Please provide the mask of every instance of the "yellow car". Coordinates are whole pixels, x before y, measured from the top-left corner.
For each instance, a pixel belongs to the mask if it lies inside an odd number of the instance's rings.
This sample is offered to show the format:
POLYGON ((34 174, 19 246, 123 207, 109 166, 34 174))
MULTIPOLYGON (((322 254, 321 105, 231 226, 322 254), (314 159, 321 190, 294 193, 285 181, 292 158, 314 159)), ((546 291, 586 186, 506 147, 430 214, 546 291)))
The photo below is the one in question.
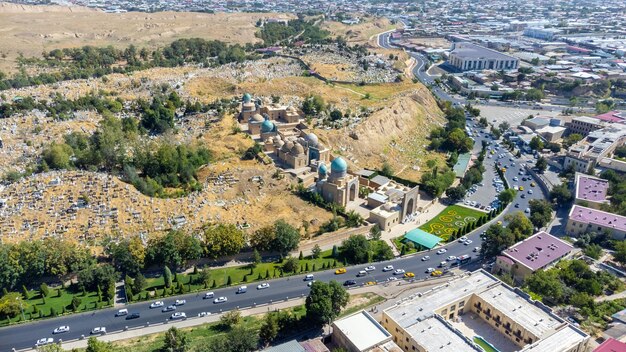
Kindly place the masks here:
POLYGON ((432 272, 431 271, 431 276, 436 277, 440 276, 444 273, 440 272, 442 271, 436 270, 432 272))
POLYGON ((531 187, 535 187, 537 185, 533 182, 531 182, 530 185, 531 187))
POLYGON ((414 273, 410 272, 408 272, 404 274, 405 278, 411 278, 415 277, 414 273))
POLYGON ((498 225, 502 225, 502 221, 498 221, 497 224, 498 225))
POLYGON ((339 268, 341 269, 337 269, 335 272, 336 275, 343 274, 347 272, 345 268, 339 268))
POLYGON ((519 191, 523 191, 524 189, 524 187, 523 186, 519 186, 518 190, 519 188, 519 191))
POLYGON ((368 282, 366 282, 365 285, 368 286, 372 285, 376 285, 376 282, 370 281, 368 282))
POLYGON ((493 155, 495 154, 495 151, 493 150, 492 149, 490 153, 493 155))
POLYGON ((506 172, 507 169, 505 168, 503 168, 501 169, 503 173, 506 172))

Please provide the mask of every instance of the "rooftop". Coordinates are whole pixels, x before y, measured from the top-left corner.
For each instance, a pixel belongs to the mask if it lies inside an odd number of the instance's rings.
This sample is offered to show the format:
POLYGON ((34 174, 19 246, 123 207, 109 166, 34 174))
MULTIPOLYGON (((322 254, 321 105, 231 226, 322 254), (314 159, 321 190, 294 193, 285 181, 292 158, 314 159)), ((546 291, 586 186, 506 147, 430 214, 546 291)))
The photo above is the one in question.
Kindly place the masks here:
POLYGON ((622 231, 626 231, 626 217, 619 215, 585 207, 574 205, 569 214, 569 219, 585 223, 598 225, 603 227, 617 229, 622 231))
POLYGON ((421 246, 431 249, 437 245, 438 243, 442 241, 442 238, 438 237, 420 229, 417 228, 410 231, 404 235, 404 239, 411 241, 421 246))
POLYGON ((624 113, 623 115, 620 111, 611 111, 606 113, 595 116, 593 117, 600 120, 609 122, 614 123, 623 123, 626 121, 625 117, 624 113))
POLYGON ((433 316, 408 327, 407 331, 413 339, 417 341, 426 351, 433 351, 476 352, 481 350, 474 346, 468 339, 463 336, 437 316, 433 316))
POLYGON ((505 60, 518 60, 517 58, 504 54, 495 50, 489 49, 485 47, 471 43, 465 42, 454 43, 454 47, 450 53, 463 58, 489 58, 505 60))
POLYGON ((572 121, 578 121, 593 124, 601 124, 601 120, 597 119, 599 118, 584 116, 577 116, 572 119, 572 121))
POLYGON ((617 340, 613 338, 609 338, 609 339, 605 341, 599 346, 595 349, 594 348, 593 352, 622 352, 626 351, 626 344, 617 340))
POLYGON ((566 325, 553 334, 530 345, 528 345, 519 352, 532 352, 555 351, 566 351, 573 350, 574 347, 580 343, 581 339, 584 339, 588 337, 584 332, 570 325, 566 325))
POLYGON ((391 339, 391 335, 370 315, 364 311, 360 311, 360 312, 346 318, 338 320, 333 323, 335 329, 339 329, 355 346, 359 350, 365 350, 391 339))
POLYGON ((504 255, 529 268, 534 271, 545 267, 569 253, 573 248, 573 246, 543 231, 542 231, 518 243, 503 251, 504 255))
POLYGON ((576 188, 575 195, 576 199, 585 200, 595 202, 605 202, 609 186, 609 182, 603 179, 587 175, 580 173, 576 173, 576 188))
POLYGON ((300 345, 296 340, 292 340, 282 344, 271 347, 268 348, 263 351, 267 352, 306 352, 305 348, 300 345))

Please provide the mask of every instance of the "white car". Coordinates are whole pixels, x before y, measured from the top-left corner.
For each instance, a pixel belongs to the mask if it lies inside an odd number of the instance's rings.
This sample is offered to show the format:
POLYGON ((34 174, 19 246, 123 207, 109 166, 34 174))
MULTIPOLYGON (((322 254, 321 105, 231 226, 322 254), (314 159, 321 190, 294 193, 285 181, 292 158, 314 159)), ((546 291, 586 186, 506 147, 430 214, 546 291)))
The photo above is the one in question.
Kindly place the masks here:
POLYGON ((219 297, 215 299, 214 299, 213 303, 215 304, 227 302, 227 297, 222 296, 220 297, 219 297))
POLYGON ((525 213, 530 213, 530 208, 526 208, 525 211, 525 213))
POLYGON ((374 271, 376 269, 375 266, 369 266, 363 269, 366 271, 374 271))
POLYGON ((465 236, 463 236, 459 238, 458 241, 459 243, 463 243, 463 242, 467 241, 468 238, 465 236))
POLYGON ((71 331, 70 330, 69 326, 61 326, 53 330, 53 334, 58 334, 63 333, 71 331))
POLYGON ((393 265, 388 265, 383 268, 383 272, 391 271, 395 269, 394 268, 393 265))
POLYGON ((389 281, 397 281, 398 279, 397 277, 393 276, 391 277, 390 277, 386 280, 389 281))
POLYGON ((457 259, 457 257, 455 256, 449 256, 445 259, 448 261, 452 261, 457 259))
POLYGON ((480 251, 480 247, 474 247, 473 252, 479 252, 480 251))
POLYGON ((198 317, 204 317, 209 316, 212 314, 209 312, 200 312, 202 313, 198 313, 198 317))
POLYGON ((161 309, 162 312, 167 312, 174 311, 178 308, 174 305, 170 305, 161 309))
POLYGON ((473 243, 473 241, 469 239, 467 239, 464 243, 465 245, 469 245, 473 243))
POLYGON ((53 338, 43 338, 36 341, 36 347, 44 346, 45 345, 51 344, 55 341, 54 340, 53 338))
POLYGON ((270 284, 268 283, 261 283, 263 284, 259 284, 257 287, 258 290, 265 289, 269 288, 270 286, 270 284))
POLYGON ((439 249, 436 253, 438 254, 438 255, 446 253, 448 251, 444 248, 439 249))
POLYGON ((184 300, 176 300, 174 304, 174 305, 179 306, 186 304, 186 300, 182 299, 184 300))
POLYGON ((150 308, 152 309, 162 307, 164 306, 164 302, 162 301, 157 301, 150 304, 150 308))
POLYGON ((431 258, 429 256, 425 256, 420 259, 423 261, 427 261, 431 258))
POLYGON ((427 267, 426 273, 431 273, 435 271, 437 269, 430 267, 428 269, 427 267))
POLYGON ((405 274, 405 270, 403 269, 397 269, 392 273, 395 275, 400 275, 405 274))
POLYGON ((214 297, 214 292, 208 292, 204 295, 203 299, 209 299, 214 297))
POLYGON ((308 287, 311 287, 312 286, 315 281, 316 283, 316 280, 311 280, 313 281, 309 281, 307 284, 308 287))
POLYGON ((91 330, 90 334, 96 335, 99 334, 106 334, 106 328, 104 327, 96 327, 91 330))
POLYGON ((182 312, 175 312, 177 313, 173 313, 170 318, 171 320, 186 319, 186 313, 182 312))

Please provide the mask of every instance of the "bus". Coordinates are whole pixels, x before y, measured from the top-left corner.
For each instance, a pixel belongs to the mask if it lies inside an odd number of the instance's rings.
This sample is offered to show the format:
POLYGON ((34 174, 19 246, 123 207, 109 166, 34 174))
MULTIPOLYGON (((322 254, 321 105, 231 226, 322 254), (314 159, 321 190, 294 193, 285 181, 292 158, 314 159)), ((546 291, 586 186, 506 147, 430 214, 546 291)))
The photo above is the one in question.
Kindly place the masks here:
POLYGON ((469 262, 471 260, 471 256, 467 255, 462 255, 458 257, 457 256, 457 261, 459 265, 465 264, 469 262))

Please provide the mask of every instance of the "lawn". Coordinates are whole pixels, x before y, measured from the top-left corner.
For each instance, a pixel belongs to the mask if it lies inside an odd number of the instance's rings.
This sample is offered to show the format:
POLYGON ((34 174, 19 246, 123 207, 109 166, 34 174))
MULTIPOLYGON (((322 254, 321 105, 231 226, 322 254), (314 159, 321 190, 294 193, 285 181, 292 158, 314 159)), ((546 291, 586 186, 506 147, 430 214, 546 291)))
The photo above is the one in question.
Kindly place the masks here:
POLYGON ((473 339, 474 343, 475 343, 481 347, 485 352, 499 352, 499 351, 486 342, 484 339, 478 337, 474 337, 473 339))
MULTIPOLYGON (((49 296, 44 300, 39 291, 33 290, 29 290, 29 299, 23 301, 24 316, 26 320, 36 319, 50 317, 53 307, 58 315, 72 312, 71 302, 74 296, 78 297, 81 301, 79 311, 99 309, 108 306, 107 301, 98 302, 98 295, 94 292, 87 292, 84 296, 82 292, 72 292, 68 289, 55 289, 49 288, 49 296)), ((21 313, 11 319, 6 319, 0 320, 0 326, 4 326, 12 322, 18 322, 22 320, 21 313)))
POLYGON ((486 213, 461 206, 455 205, 451 205, 446 208, 434 218, 425 224, 419 227, 420 229, 442 238, 446 241, 453 235, 456 230, 465 227, 467 224, 478 221, 481 216, 486 215, 486 213))
MULTIPOLYGON (((393 238, 392 241, 396 248, 399 252, 403 252, 402 251, 403 246, 407 246, 405 250, 405 255, 412 254, 417 252, 417 250, 414 246, 407 244, 409 243, 405 244, 403 242, 404 236, 393 238)), ((412 244, 412 242, 408 241, 408 242, 412 244)))

